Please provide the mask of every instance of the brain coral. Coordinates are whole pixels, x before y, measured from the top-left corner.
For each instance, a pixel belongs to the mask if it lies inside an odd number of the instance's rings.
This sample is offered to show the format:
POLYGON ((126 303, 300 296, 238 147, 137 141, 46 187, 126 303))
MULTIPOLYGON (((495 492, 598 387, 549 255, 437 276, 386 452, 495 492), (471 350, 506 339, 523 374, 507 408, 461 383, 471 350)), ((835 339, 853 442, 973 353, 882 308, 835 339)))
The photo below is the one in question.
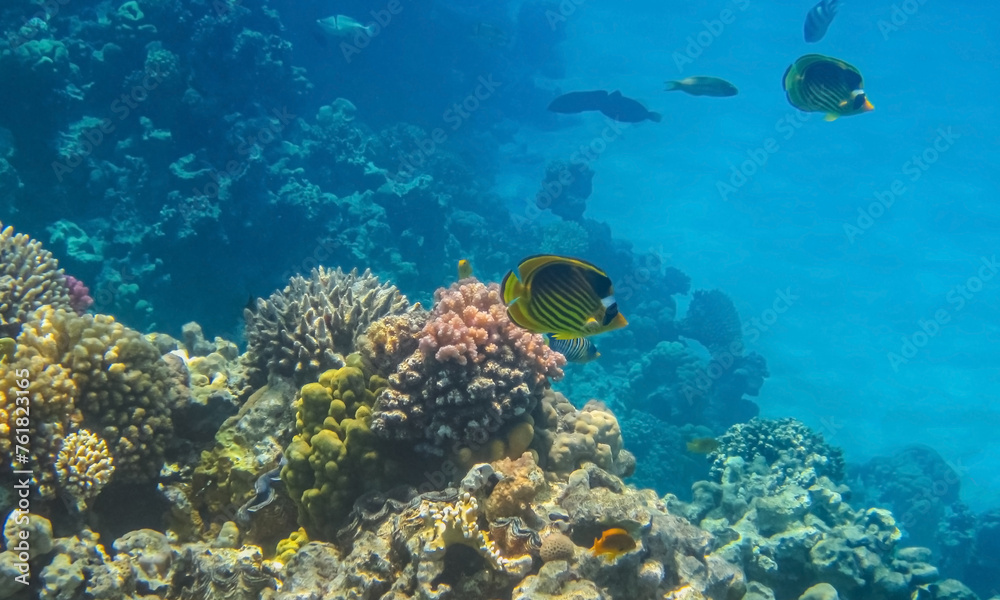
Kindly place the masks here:
POLYGON ((373 413, 372 430, 383 439, 415 441, 417 450, 442 455, 449 444, 480 447, 505 425, 531 412, 548 385, 547 378, 561 378, 565 359, 547 346, 541 336, 520 328, 509 320, 497 284, 486 285, 473 279, 467 279, 435 292, 435 305, 418 337, 418 347, 388 376, 389 386, 378 396, 373 413))
POLYGON ((14 359, 0 381, 0 434, 0 452, 6 461, 14 461, 8 432, 18 425, 14 416, 16 371, 28 371, 27 381, 32 400, 30 425, 32 461, 43 497, 50 497, 54 491, 54 462, 66 436, 82 425, 108 442, 115 465, 116 477, 125 480, 143 480, 154 476, 160 469, 164 450, 173 430, 171 414, 175 396, 171 374, 156 348, 139 333, 125 327, 107 315, 77 315, 70 310, 43 307, 30 315, 17 338, 14 359))
POLYGON ((368 270, 359 276, 356 269, 349 273, 321 268, 313 270, 310 279, 294 276, 284 290, 275 292, 268 300, 258 299, 255 310, 246 309, 245 314, 248 351, 245 358, 251 380, 257 388, 264 383, 269 373, 290 377, 300 384, 315 379, 324 370, 344 366, 338 354, 346 355, 354 351, 357 339, 373 321, 388 315, 402 314, 414 309, 394 285, 384 284, 368 270))
POLYGON ((42 248, 41 243, 23 234, 14 234, 13 227, 5 227, 0 221, 0 337, 13 337, 18 334, 21 324, 32 311, 44 305, 69 309, 71 305, 70 292, 66 284, 64 275, 53 255, 42 248))

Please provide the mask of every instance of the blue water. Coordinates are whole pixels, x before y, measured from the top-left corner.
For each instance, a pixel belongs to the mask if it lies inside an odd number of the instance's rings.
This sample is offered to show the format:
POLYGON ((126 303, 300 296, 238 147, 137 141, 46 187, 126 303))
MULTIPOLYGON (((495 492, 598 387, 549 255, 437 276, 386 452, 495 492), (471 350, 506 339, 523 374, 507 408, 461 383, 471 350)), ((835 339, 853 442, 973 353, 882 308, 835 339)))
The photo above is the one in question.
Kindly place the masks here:
MULTIPOLYGON (((1000 502, 996 391, 1000 382, 997 313, 1000 302, 1000 280, 994 277, 963 296, 959 286, 976 288, 982 260, 993 261, 1000 251, 997 162, 1000 128, 994 94, 1000 87, 1000 50, 992 33, 1000 24, 1000 10, 982 4, 927 1, 902 22, 890 2, 846 3, 822 42, 810 45, 801 40, 801 20, 808 3, 786 4, 698 2, 668 8, 645 3, 583 3, 565 23, 566 77, 552 83, 558 90, 620 88, 666 116, 662 124, 643 123, 629 128, 595 161, 595 190, 586 215, 609 222, 616 233, 636 241, 637 249, 662 248, 672 263, 693 275, 695 287, 719 287, 731 293, 745 322, 764 317, 783 289, 799 298, 750 346, 768 357, 771 374, 759 401, 765 416, 795 415, 846 449, 849 460, 861 461, 917 441, 934 446, 962 475, 963 500, 981 509, 1000 502), (810 51, 841 57, 861 69, 875 112, 827 123, 817 114, 803 116, 784 101, 780 75, 795 58, 810 51), (704 98, 659 92, 663 79, 710 74, 734 81, 741 90, 737 98, 704 98), (728 7, 736 17, 688 64, 685 40, 697 36, 728 7), (771 139, 766 161, 737 191, 718 187, 755 152, 758 158, 771 139), (904 191, 883 212, 869 207, 898 180, 904 191), (903 337, 925 344, 907 362, 894 364, 888 354, 903 356, 903 337), (924 341, 920 327, 942 309, 946 322, 924 341), (859 226, 859 209, 877 217, 859 226), (928 152, 922 167, 911 160, 928 152)), ((586 115, 552 132, 523 127, 517 135, 527 146, 565 157, 600 134, 606 120, 586 115)), ((511 169, 510 192, 526 195, 537 185, 531 169, 511 169)))
MULTIPOLYGON (((277 109, 313 125, 319 108, 344 97, 357 107, 356 119, 375 132, 403 123, 421 127, 435 154, 457 154, 466 171, 448 197, 405 209, 386 203, 396 257, 359 247, 339 252, 329 266, 371 267, 420 300, 453 278, 455 260, 470 252, 481 277, 496 279, 521 256, 538 251, 530 240, 464 225, 456 210, 492 217, 501 210, 532 226, 559 222, 533 204, 549 160, 586 160, 595 173, 585 217, 608 224, 614 236, 690 275, 695 289, 721 288, 734 299, 748 347, 766 356, 771 375, 756 401, 764 417, 798 417, 859 463, 918 442, 933 447, 961 476, 962 499, 977 511, 1000 506, 998 312, 1000 308, 998 184, 1000 8, 976 1, 846 2, 821 43, 802 42, 802 20, 812 2, 776 3, 748 0, 683 2, 434 2, 238 2, 219 5, 249 12, 235 26, 206 28, 210 35, 189 39, 185 23, 218 18, 219 8, 205 2, 139 3, 181 7, 191 18, 145 38, 80 28, 120 5, 73 0, 50 17, 53 39, 79 35, 72 60, 93 67, 85 57, 113 38, 128 55, 116 69, 63 73, 43 82, 11 79, 0 99, 0 126, 14 131, 22 190, 0 196, 0 219, 49 244, 66 268, 93 283, 136 279, 139 291, 96 305, 138 329, 157 328, 178 335, 181 323, 197 319, 211 335, 237 336, 246 296, 267 296, 303 265, 332 202, 310 216, 268 204, 288 179, 248 164, 278 164, 285 145, 305 136, 295 127, 258 146, 240 166, 259 177, 237 188, 220 221, 181 235, 172 229, 140 235, 114 223, 156 223, 162 207, 176 207, 189 188, 162 180, 170 164, 191 153, 195 164, 221 171, 277 109), (133 84, 150 40, 176 53, 200 101, 184 95, 185 85, 150 94, 66 183, 54 182, 50 166, 61 137, 80 119, 112 117, 116 92, 133 84), (798 56, 813 52, 836 56, 859 68, 875 112, 829 122, 790 107, 781 88, 782 73, 798 56), (544 107, 564 91, 619 90, 663 115, 662 123, 614 124, 599 114, 553 115, 544 107), (322 35, 315 20, 340 13, 383 23, 358 51, 322 35), (49 229, 58 218, 74 221, 104 245, 104 261, 88 262, 53 240, 49 229), (696 75, 722 76, 740 87, 735 98, 706 98, 663 92, 663 81, 696 75), (239 53, 232 45, 244 27, 265 33, 268 51, 239 53), (142 116, 173 132, 170 145, 144 145, 142 116), (132 174, 97 177, 101 160, 132 174), (484 21, 503 34, 499 41, 474 31, 484 21), (141 154, 150 168, 128 171, 130 154, 141 154), (295 84, 290 67, 301 67, 309 85, 295 84)), ((299 174, 343 199, 357 182, 327 174, 322 157, 299 174)), ((39 9, 24 0, 4 9, 6 32, 39 9)), ((616 277, 626 277, 610 253, 591 257, 616 277)), ((601 370, 569 370, 577 380, 601 370)), ((359 177, 371 191, 380 183, 359 177)))

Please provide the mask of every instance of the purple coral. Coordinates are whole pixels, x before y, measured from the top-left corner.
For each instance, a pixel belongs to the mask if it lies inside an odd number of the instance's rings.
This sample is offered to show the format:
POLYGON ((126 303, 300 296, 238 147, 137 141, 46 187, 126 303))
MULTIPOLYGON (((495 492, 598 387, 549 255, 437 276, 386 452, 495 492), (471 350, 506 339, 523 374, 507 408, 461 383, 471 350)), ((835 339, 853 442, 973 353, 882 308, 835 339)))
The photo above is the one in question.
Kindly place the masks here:
POLYGON ((389 378, 389 386, 378 396, 373 415, 372 429, 379 436, 388 439, 417 441, 420 449, 440 455, 448 443, 482 444, 507 423, 533 410, 547 385, 547 378, 560 379, 565 359, 546 345, 542 337, 520 328, 508 319, 498 285, 467 280, 435 293, 435 306, 419 336, 419 348, 401 362, 389 378))
POLYGON ((70 275, 65 275, 65 284, 69 291, 70 299, 69 301, 72 308, 78 315, 83 315, 94 302, 93 298, 89 294, 89 288, 80 280, 70 275))

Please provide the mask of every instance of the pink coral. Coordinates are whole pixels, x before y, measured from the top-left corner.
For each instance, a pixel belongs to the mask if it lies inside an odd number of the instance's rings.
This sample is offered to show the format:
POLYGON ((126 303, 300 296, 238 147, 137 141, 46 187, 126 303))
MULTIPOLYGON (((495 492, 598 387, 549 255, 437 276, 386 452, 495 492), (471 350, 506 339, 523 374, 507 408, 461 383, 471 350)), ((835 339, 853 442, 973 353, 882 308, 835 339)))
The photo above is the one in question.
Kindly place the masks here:
POLYGON ((561 378, 563 374, 561 368, 565 363, 564 356, 549 349, 542 336, 520 328, 508 318, 499 287, 496 283, 484 284, 473 279, 466 279, 447 288, 439 288, 435 294, 435 306, 419 340, 419 349, 426 356, 433 355, 438 362, 454 361, 463 366, 469 363, 478 363, 511 351, 511 347, 529 362, 539 377, 561 378))
POLYGON ((83 315, 94 302, 93 298, 89 294, 89 288, 81 281, 70 275, 65 275, 65 284, 69 291, 70 297, 70 304, 73 310, 79 315, 83 315))
POLYGON ((551 379, 563 377, 564 356, 550 349, 541 336, 522 329, 509 320, 497 283, 485 284, 470 278, 436 291, 434 307, 417 337, 417 349, 409 356, 398 362, 394 372, 387 376, 389 385, 378 397, 373 413, 372 429, 379 437, 401 440, 424 440, 417 447, 438 454, 450 444, 482 444, 503 427, 533 410, 551 379))

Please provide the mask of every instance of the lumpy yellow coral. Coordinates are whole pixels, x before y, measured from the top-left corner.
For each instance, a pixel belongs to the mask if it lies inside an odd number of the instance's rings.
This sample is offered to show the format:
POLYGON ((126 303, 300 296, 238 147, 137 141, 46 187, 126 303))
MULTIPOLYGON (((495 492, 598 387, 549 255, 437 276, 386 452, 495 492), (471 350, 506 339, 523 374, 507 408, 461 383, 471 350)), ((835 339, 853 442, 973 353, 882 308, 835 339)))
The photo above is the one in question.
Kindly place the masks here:
POLYGON ((289 537, 278 542, 276 549, 276 553, 275 560, 285 565, 300 548, 310 541, 307 533, 304 528, 300 528, 296 531, 291 533, 289 537))
POLYGON ((297 434, 284 452, 288 462, 280 475, 298 508, 300 522, 313 537, 328 539, 347 515, 357 497, 366 490, 380 487, 387 482, 395 482, 395 463, 381 456, 371 429, 371 408, 377 391, 384 386, 384 381, 377 377, 366 378, 359 356, 353 354, 345 367, 324 372, 317 382, 303 386, 297 404, 297 434))

